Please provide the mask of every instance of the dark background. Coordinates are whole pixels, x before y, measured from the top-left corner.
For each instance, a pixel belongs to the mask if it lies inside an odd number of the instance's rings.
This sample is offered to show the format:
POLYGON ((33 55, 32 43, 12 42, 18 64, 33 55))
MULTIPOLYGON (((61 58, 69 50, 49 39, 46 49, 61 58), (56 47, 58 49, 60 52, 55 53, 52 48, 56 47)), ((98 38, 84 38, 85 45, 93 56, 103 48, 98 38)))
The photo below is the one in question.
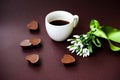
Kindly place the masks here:
POLYGON ((60 61, 64 54, 68 53, 69 55, 70 53, 66 47, 70 44, 66 41, 62 42, 56 42, 50 39, 45 29, 45 17, 49 12, 57 10, 65 10, 71 12, 72 14, 76 14, 79 15, 80 20, 78 25, 74 30, 72 34, 80 34, 85 33, 90 30, 89 29, 89 23, 91 19, 96 19, 102 24, 109 25, 120 29, 120 1, 118 0, 0 0, 0 80, 120 80, 120 52, 112 52, 109 48, 108 44, 106 40, 103 40, 102 44, 103 42, 102 48, 99 48, 95 49, 93 54, 86 58, 78 57, 80 56, 73 55, 76 59, 76 64, 67 66, 63 65, 60 61), (41 47, 32 49, 24 50, 19 46, 19 43, 24 39, 32 38, 34 37, 38 37, 42 39, 42 45, 41 47), (28 62, 24 59, 27 55, 35 53, 36 53, 40 55, 41 60, 41 64, 37 66, 28 64, 28 62), (39 24, 40 31, 32 33, 27 29, 26 25, 33 20, 36 20, 39 24))

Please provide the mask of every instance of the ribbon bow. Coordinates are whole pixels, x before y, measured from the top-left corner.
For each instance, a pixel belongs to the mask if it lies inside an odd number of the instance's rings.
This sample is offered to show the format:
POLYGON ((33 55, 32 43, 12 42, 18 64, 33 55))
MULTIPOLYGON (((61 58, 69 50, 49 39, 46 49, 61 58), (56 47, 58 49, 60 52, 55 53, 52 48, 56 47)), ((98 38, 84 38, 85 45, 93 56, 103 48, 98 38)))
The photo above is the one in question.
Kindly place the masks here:
POLYGON ((90 24, 90 28, 92 30, 86 34, 91 35, 92 35, 92 41, 97 47, 101 47, 101 43, 98 38, 97 37, 99 37, 106 39, 108 42, 111 50, 114 51, 120 51, 120 47, 116 46, 111 43, 111 41, 115 42, 120 43, 120 30, 117 29, 109 26, 100 26, 99 22, 96 20, 91 20, 90 24), (94 36, 98 36, 96 37, 94 36))

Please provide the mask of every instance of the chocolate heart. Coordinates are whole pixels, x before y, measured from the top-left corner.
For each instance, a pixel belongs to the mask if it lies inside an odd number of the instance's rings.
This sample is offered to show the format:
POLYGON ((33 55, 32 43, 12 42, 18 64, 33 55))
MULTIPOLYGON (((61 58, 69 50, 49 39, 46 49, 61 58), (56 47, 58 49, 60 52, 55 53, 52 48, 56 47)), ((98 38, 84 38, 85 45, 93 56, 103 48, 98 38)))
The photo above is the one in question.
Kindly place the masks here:
POLYGON ((20 46, 24 47, 28 47, 31 46, 30 40, 28 39, 26 39, 20 42, 20 46))
POLYGON ((61 60, 61 61, 63 64, 67 64, 74 63, 75 62, 75 58, 72 56, 68 54, 65 54, 61 60))
POLYGON ((31 37, 30 42, 33 46, 36 46, 40 44, 41 43, 41 39, 39 38, 32 38, 31 37))
POLYGON ((38 29, 38 25, 37 21, 33 20, 33 21, 28 24, 27 23, 27 28, 31 30, 37 30, 38 29))
POLYGON ((25 58, 26 60, 33 64, 38 62, 39 60, 39 55, 37 54, 29 54, 31 55, 27 55, 25 58))

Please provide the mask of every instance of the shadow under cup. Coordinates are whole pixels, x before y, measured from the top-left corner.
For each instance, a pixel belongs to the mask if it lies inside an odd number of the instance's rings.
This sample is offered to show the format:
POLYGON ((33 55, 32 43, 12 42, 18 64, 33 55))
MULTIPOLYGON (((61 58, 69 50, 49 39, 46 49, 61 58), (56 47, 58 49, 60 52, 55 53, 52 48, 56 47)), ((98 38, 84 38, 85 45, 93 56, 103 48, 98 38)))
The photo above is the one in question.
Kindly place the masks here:
POLYGON ((71 13, 64 11, 55 11, 50 13, 46 16, 45 21, 46 29, 48 34, 50 38, 56 41, 63 41, 67 39, 69 37, 73 30, 74 26, 74 15, 71 14, 71 13))

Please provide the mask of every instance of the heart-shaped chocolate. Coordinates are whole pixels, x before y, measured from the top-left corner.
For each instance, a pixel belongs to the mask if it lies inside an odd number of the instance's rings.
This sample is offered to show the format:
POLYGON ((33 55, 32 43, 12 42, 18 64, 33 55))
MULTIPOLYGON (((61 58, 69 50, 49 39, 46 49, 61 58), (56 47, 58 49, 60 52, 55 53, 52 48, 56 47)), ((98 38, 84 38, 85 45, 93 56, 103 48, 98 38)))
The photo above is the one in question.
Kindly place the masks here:
POLYGON ((33 64, 37 63, 39 60, 39 55, 37 54, 29 54, 31 55, 27 55, 25 58, 27 61, 33 64))
POLYGON ((31 37, 30 42, 33 46, 36 46, 40 44, 41 43, 41 39, 39 38, 32 38, 31 37))
POLYGON ((29 39, 26 39, 20 42, 20 46, 24 47, 28 47, 32 45, 33 44, 31 44, 29 39))
POLYGON ((62 63, 65 64, 70 64, 75 62, 75 58, 72 56, 68 54, 65 54, 61 60, 62 63))
POLYGON ((27 28, 30 30, 37 30, 38 28, 38 22, 34 20, 32 21, 28 24, 27 23, 27 28))

